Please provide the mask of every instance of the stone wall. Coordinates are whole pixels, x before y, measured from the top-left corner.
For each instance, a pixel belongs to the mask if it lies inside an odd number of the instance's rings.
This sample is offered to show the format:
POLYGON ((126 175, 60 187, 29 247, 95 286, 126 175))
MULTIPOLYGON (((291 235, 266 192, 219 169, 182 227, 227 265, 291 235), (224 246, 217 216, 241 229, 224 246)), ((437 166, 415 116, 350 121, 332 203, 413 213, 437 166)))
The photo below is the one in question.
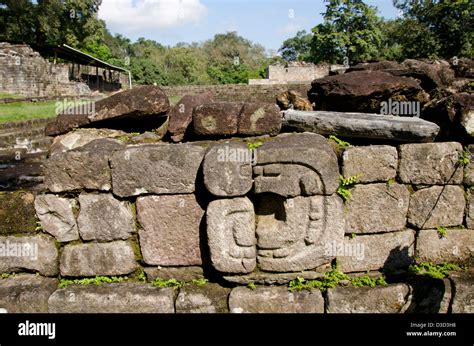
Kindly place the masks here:
POLYGON ((474 248, 473 183, 472 166, 464 167, 459 163, 463 147, 455 142, 418 144, 358 146, 343 149, 319 135, 310 133, 286 134, 258 139, 264 144, 250 151, 245 143, 256 143, 257 139, 237 139, 226 142, 196 142, 181 144, 130 144, 116 138, 79 140, 74 131, 56 140, 45 166, 45 190, 35 196, 30 193, 4 193, 0 195, 0 242, 4 257, 0 263, 0 273, 24 272, 0 280, 0 307, 10 312, 276 312, 474 312, 471 272, 460 272, 438 280, 407 273, 410 264, 423 262, 464 264, 472 262, 474 248), (326 278, 336 260, 338 270, 348 275, 339 284, 322 289, 292 290, 295 286, 326 278), (379 277, 384 273, 388 283, 370 287, 356 287, 349 278, 364 276, 379 277), (65 280, 100 277, 119 282, 90 285, 65 280), (17 227, 9 212, 18 209, 24 210, 24 225, 17 227), (354 186, 341 188, 340 175, 357 178, 354 186), (57 288, 59 276, 63 288, 57 288), (34 227, 38 217, 41 227, 34 227))
POLYGON ((286 84, 264 85, 246 85, 242 84, 232 85, 206 85, 184 86, 161 87, 169 97, 175 98, 179 99, 185 95, 198 95, 206 93, 211 93, 216 101, 239 101, 262 102, 267 102, 274 103, 277 94, 292 89, 298 91, 305 96, 311 87, 311 82, 306 83, 286 84))
POLYGON ((0 92, 8 93, 30 97, 38 96, 67 95, 82 95, 89 94, 90 91, 86 84, 71 82, 69 79, 68 64, 53 64, 46 60, 37 52, 27 45, 14 45, 3 42, 0 45, 0 92))
POLYGON ((45 136, 44 131, 47 123, 51 121, 51 119, 46 118, 44 119, 34 119, 25 121, 5 123, 0 124, 0 151, 7 149, 23 148, 30 152, 39 151, 48 151, 51 143, 52 139, 45 136))
POLYGON ((45 59, 28 45, 24 44, 12 44, 0 41, 0 92, 29 97, 73 96, 90 95, 91 90, 108 91, 118 91, 121 87, 128 88, 128 76, 117 72, 110 72, 104 69, 68 63, 53 63, 45 59))

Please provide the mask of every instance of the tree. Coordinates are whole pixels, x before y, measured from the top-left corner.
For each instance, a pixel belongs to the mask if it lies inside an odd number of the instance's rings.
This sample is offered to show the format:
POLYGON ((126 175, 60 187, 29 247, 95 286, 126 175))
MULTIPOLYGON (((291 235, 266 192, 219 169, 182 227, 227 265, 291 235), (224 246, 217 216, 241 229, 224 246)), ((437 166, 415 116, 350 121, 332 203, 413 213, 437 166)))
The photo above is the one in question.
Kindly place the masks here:
POLYGON ((311 44, 311 57, 313 61, 318 62, 341 63, 346 61, 352 63, 378 58, 382 37, 375 8, 367 5, 361 0, 329 0, 324 17, 324 22, 313 28, 313 36, 311 44))
POLYGON ((35 5, 28 0, 0 0, 0 41, 8 41, 25 42, 29 43, 34 42, 35 38, 34 31, 30 29, 36 25, 35 20, 35 5))
POLYGON ((288 61, 303 60, 308 60, 311 58, 310 54, 311 48, 312 34, 303 30, 297 32, 296 36, 288 39, 283 42, 282 47, 278 50, 282 53, 282 58, 288 61))
POLYGON ((470 0, 444 1, 434 0, 422 0, 418 1, 406 0, 393 0, 394 5, 404 13, 404 19, 401 23, 398 39, 400 39, 406 55, 409 56, 415 53, 415 56, 424 57, 437 56, 449 59, 455 56, 461 56, 472 57, 474 52, 473 41, 474 43, 474 32, 472 14, 474 11, 474 2, 470 0))
POLYGON ((238 83, 247 83, 249 78, 258 78, 261 76, 259 72, 263 64, 267 62, 264 47, 258 44, 254 44, 250 41, 240 36, 235 32, 228 32, 228 33, 215 35, 213 39, 206 41, 202 46, 203 51, 207 54, 207 73, 213 83, 223 84, 238 83))

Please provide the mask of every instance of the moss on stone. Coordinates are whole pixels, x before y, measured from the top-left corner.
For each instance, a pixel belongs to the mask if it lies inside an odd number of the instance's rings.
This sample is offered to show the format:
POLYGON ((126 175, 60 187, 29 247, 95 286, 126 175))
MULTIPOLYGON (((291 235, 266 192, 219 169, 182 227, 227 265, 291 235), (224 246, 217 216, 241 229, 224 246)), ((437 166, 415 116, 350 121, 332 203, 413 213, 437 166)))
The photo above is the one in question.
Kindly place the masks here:
POLYGON ((37 220, 34 205, 35 194, 33 192, 23 191, 17 191, 13 192, 0 192, 0 235, 31 234, 36 232, 37 220))

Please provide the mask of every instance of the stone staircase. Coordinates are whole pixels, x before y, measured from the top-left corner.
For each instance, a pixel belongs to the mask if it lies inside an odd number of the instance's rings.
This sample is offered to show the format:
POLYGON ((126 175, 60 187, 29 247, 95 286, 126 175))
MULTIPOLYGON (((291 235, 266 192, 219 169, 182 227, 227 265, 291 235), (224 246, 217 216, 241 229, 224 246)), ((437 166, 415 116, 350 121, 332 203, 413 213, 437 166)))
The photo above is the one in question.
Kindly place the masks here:
POLYGON ((52 141, 50 137, 45 136, 44 131, 46 124, 52 119, 35 119, 26 121, 6 123, 0 124, 0 189, 5 190, 24 188, 34 188, 40 186, 43 180, 42 173, 42 163, 46 157, 52 141))

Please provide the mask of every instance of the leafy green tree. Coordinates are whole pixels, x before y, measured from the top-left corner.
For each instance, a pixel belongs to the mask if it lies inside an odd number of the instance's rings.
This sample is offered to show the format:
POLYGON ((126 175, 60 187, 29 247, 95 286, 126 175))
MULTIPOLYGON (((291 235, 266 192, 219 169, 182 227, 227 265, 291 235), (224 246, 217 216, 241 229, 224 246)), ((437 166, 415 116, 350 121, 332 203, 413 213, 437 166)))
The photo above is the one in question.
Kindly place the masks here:
POLYGON ((474 2, 471 0, 458 0, 454 1, 424 0, 415 1, 409 0, 393 0, 394 5, 403 12, 404 16, 398 35, 406 56, 413 56, 424 57, 437 56, 449 59, 455 56, 463 56, 472 57, 474 52, 473 41, 474 43, 474 29, 473 24, 474 2))
POLYGON ((279 50, 281 53, 283 59, 287 61, 304 60, 310 60, 311 44, 312 38, 312 34, 303 30, 297 32, 296 36, 288 39, 283 42, 282 46, 279 50))
POLYGON ((314 62, 321 62, 340 63, 346 61, 352 63, 360 61, 369 60, 377 58, 379 54, 379 49, 381 45, 382 37, 375 8, 367 5, 361 0, 329 0, 326 10, 323 16, 324 21, 312 29, 313 35, 311 46, 311 57, 314 62))
POLYGON ((36 11, 35 6, 30 0, 0 0, 0 41, 8 41, 25 42, 29 43, 34 42, 35 38, 34 31, 30 29, 36 26, 36 11))

